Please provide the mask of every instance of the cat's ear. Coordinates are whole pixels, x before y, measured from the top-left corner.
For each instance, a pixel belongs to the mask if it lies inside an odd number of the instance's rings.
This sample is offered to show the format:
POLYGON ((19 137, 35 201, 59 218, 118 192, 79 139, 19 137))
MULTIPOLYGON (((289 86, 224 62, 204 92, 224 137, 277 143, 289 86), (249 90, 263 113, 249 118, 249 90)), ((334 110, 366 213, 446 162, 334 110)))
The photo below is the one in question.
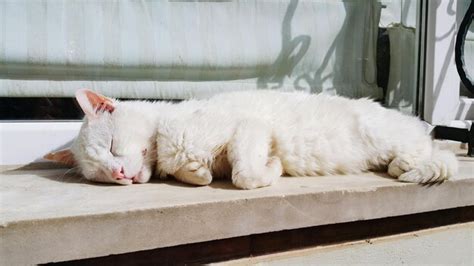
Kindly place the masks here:
POLYGON ((61 163, 72 167, 73 166, 75 165, 75 162, 73 154, 70 150, 71 149, 66 149, 58 151, 49 153, 42 157, 45 159, 61 163))
POLYGON ((111 99, 97 93, 88 89, 81 89, 75 92, 76 99, 84 112, 88 117, 95 117, 99 112, 103 112, 107 111, 111 113, 114 111, 114 100, 111 99))

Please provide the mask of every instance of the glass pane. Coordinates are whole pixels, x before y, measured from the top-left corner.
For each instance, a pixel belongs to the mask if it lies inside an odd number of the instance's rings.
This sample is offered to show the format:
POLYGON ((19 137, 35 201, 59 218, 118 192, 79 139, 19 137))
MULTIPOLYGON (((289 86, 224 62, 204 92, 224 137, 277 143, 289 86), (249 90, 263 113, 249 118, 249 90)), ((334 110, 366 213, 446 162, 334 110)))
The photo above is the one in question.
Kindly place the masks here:
POLYGON ((380 60, 387 60, 390 62, 386 64, 390 67, 385 67, 382 71, 388 69, 387 78, 381 85, 384 90, 384 102, 386 106, 398 109, 406 113, 413 113, 417 111, 416 107, 418 91, 418 81, 417 72, 419 67, 418 60, 419 27, 418 23, 420 15, 420 1, 404 0, 390 0, 388 1, 381 1, 383 6, 379 25, 382 33, 382 37, 388 39, 389 52, 380 55, 380 60))

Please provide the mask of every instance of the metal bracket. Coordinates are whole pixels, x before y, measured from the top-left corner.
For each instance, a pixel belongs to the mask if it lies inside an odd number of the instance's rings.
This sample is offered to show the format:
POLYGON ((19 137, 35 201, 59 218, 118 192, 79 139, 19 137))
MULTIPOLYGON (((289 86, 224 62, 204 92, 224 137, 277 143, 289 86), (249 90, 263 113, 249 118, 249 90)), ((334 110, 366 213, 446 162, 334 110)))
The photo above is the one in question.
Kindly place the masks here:
POLYGON ((473 157, 474 157, 474 123, 470 129, 466 129, 458 128, 443 126, 436 126, 434 129, 434 138, 439 139, 444 139, 458 141, 468 144, 468 151, 467 155, 473 157))

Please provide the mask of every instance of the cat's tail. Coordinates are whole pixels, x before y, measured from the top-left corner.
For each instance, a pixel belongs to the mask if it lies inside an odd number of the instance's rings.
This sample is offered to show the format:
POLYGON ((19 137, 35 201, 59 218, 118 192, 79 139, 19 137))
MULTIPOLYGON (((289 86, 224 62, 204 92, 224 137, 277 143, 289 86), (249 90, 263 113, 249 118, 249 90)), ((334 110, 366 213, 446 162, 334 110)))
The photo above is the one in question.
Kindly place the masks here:
POLYGON ((396 177, 401 181, 408 182, 421 183, 440 182, 448 179, 457 174, 458 168, 458 161, 453 152, 446 150, 442 150, 436 147, 434 147, 430 158, 418 162, 414 161, 410 162, 399 160, 399 158, 395 158, 389 165, 389 174, 396 177))

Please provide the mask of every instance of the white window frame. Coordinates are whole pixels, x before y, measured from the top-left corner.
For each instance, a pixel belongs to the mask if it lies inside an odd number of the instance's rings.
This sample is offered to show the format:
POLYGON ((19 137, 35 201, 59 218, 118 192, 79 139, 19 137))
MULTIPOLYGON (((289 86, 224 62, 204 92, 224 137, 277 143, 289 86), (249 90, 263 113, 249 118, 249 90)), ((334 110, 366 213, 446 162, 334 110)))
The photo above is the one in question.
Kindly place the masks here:
POLYGON ((457 31, 462 18, 458 18, 456 12, 452 13, 447 12, 447 10, 457 10, 458 1, 451 1, 444 0, 440 1, 426 1, 426 19, 426 26, 422 28, 426 29, 424 72, 424 97, 422 97, 424 105, 423 112, 423 119, 433 125, 443 125, 469 129, 472 123, 471 119, 474 117, 474 100, 466 97, 460 97, 460 86, 461 82, 456 67, 454 57, 454 50, 457 31))
POLYGON ((0 165, 18 165, 41 161, 44 155, 51 151, 64 148, 69 145, 78 133, 82 122, 78 121, 26 122, 10 122, 0 121, 0 165))
MULTIPOLYGON (((432 125, 447 125, 465 128, 469 128, 472 122, 467 119, 474 117, 474 108, 469 109, 474 103, 474 99, 461 98, 459 91, 460 81, 454 61, 454 44, 455 36, 460 21, 456 21, 456 14, 449 14, 445 11, 449 9, 456 10, 457 1, 430 1, 420 1, 421 9, 421 23, 420 27, 422 38, 421 42, 426 44, 425 47, 421 47, 419 88, 423 88, 419 93, 423 113, 422 118, 432 125), (436 23, 440 20, 444 23, 436 23)), ((82 123, 78 121, 18 122, 0 121, 0 165, 17 165, 40 161, 43 155, 51 151, 63 148, 75 138, 82 123)))

